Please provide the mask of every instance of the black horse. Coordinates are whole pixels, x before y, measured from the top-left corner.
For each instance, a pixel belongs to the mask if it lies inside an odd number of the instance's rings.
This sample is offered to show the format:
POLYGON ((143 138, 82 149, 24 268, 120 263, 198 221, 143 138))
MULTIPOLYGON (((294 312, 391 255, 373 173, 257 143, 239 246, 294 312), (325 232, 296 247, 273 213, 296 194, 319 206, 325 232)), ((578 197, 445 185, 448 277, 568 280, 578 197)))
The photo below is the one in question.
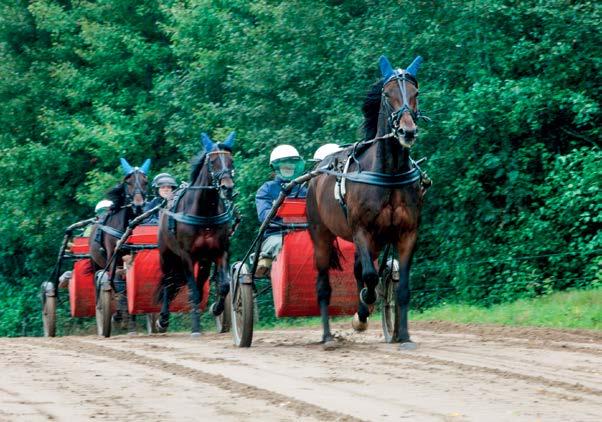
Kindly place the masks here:
POLYGON ((365 136, 363 141, 324 160, 319 166, 330 165, 337 170, 320 175, 310 181, 307 198, 307 212, 310 232, 314 246, 317 271, 317 293, 323 324, 323 339, 326 349, 335 345, 329 327, 328 309, 331 293, 328 269, 338 267, 339 263, 335 240, 337 236, 354 242, 356 250, 354 272, 358 288, 358 310, 353 321, 353 327, 359 331, 366 329, 368 316, 377 298, 376 289, 379 277, 373 262, 388 244, 397 248, 400 266, 400 277, 397 294, 399 316, 397 341, 405 348, 414 348, 408 332, 407 315, 410 297, 409 273, 419 225, 423 196, 421 185, 421 171, 410 157, 410 149, 417 138, 416 120, 420 117, 417 104, 418 86, 416 74, 423 58, 417 57, 407 69, 394 69, 383 55, 379 61, 383 78, 368 95, 363 107, 365 136), (334 197, 335 188, 340 198, 334 197))
POLYGON ((169 305, 181 287, 188 285, 192 316, 192 336, 200 335, 200 306, 204 284, 209 275, 212 263, 216 265, 219 299, 212 310, 216 316, 223 312, 225 298, 229 291, 229 240, 233 211, 233 162, 231 153, 235 135, 233 131, 223 143, 214 144, 206 134, 202 134, 202 151, 193 161, 190 179, 191 184, 176 193, 172 207, 162 212, 160 217, 158 239, 162 270, 164 275, 156 293, 157 299, 162 305, 160 317, 157 321, 157 328, 161 333, 167 329, 169 322, 169 305), (195 278, 194 266, 198 264, 198 271, 195 278))
MULTIPOLYGON (((140 167, 133 167, 122 157, 121 164, 124 174, 124 179, 107 193, 107 198, 114 203, 107 213, 93 226, 89 240, 89 244, 92 267, 95 273, 100 270, 105 268, 112 258, 113 262, 106 274, 107 280, 114 278, 115 269, 124 265, 121 252, 113 258, 117 243, 125 231, 130 221, 142 213, 146 195, 147 183, 147 175, 150 165, 150 159, 146 160, 140 167)), ((106 321, 101 323, 98 319, 102 317, 97 314, 97 321, 99 329, 99 333, 106 336, 110 335, 110 329, 106 321)), ((135 319, 130 318, 130 331, 135 331, 135 319)))

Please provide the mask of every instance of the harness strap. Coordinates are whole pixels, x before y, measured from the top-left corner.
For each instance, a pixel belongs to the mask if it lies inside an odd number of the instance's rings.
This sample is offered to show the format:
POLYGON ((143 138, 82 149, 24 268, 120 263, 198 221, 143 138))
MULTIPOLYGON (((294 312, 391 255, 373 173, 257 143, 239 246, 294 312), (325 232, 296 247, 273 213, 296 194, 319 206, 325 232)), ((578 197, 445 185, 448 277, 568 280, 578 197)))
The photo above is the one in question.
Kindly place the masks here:
POLYGON ((402 187, 415 182, 419 180, 421 175, 421 171, 417 166, 410 171, 403 173, 392 175, 368 171, 344 173, 326 169, 319 170, 320 172, 338 177, 347 179, 353 182, 389 188, 395 188, 402 187))
POLYGON ((217 226, 225 224, 231 221, 232 217, 232 207, 229 207, 226 211, 220 214, 213 216, 197 216, 189 214, 183 213, 177 213, 167 210, 162 211, 169 217, 174 220, 186 224, 195 226, 208 227, 217 226))
POLYGON ((100 224, 99 223, 98 228, 104 232, 114 237, 119 239, 123 236, 124 232, 105 225, 104 224, 100 224))

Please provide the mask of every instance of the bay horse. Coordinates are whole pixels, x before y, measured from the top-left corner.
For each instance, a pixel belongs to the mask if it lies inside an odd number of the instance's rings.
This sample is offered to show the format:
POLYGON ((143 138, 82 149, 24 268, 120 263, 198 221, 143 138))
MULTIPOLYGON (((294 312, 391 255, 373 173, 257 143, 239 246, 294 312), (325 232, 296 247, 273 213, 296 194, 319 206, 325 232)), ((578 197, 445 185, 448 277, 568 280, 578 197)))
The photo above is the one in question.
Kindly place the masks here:
MULTIPOLYGON (((92 270, 96 273, 99 269, 104 269, 113 256, 117 243, 126 230, 129 222, 142 213, 146 197, 147 183, 147 174, 150 168, 150 159, 146 160, 140 167, 132 167, 124 157, 120 161, 124 176, 122 182, 113 187, 107 194, 107 198, 114 203, 107 213, 92 227, 89 243, 92 270)), ((107 273, 108 279, 113 279, 115 267, 123 265, 122 255, 115 256, 115 261, 107 273)), ((130 329, 135 331, 135 319, 130 319, 130 329)))
POLYGON ((163 276, 156 292, 157 301, 161 303, 161 312, 156 324, 159 332, 165 332, 168 326, 170 314, 169 305, 183 285, 188 285, 192 320, 192 336, 200 335, 200 306, 204 284, 211 270, 211 265, 215 262, 219 299, 212 308, 213 315, 220 315, 224 309, 225 298, 229 291, 230 280, 229 271, 229 257, 230 229, 233 213, 233 200, 234 178, 233 160, 231 154, 236 132, 232 132, 223 143, 214 143, 205 132, 201 136, 202 150, 193 161, 190 179, 191 184, 175 193, 173 204, 170 208, 162 212, 159 221, 158 241, 161 267, 163 276), (198 270, 195 278, 194 269, 196 263, 198 270))
POLYGON ((397 341, 402 349, 412 349, 416 347, 409 337, 407 316, 410 298, 409 273, 419 225, 422 204, 421 171, 410 156, 410 149, 417 138, 416 120, 421 117, 418 107, 418 83, 415 77, 422 60, 419 55, 407 69, 394 69, 385 57, 381 56, 379 63, 383 78, 373 86, 363 105, 364 121, 364 140, 325 159, 319 167, 330 166, 334 171, 327 170, 310 181, 307 196, 307 213, 310 233, 314 247, 315 263, 318 273, 316 287, 323 328, 323 342, 326 349, 334 347, 335 341, 330 331, 328 311, 332 289, 329 280, 329 269, 340 267, 336 236, 355 243, 354 273, 358 290, 358 310, 352 323, 354 330, 361 331, 367 329, 367 319, 377 299, 376 288, 380 278, 374 263, 383 249, 391 244, 397 251, 400 265, 400 276, 396 299, 399 315, 397 341), (335 186, 339 193, 339 198, 335 198, 335 186))

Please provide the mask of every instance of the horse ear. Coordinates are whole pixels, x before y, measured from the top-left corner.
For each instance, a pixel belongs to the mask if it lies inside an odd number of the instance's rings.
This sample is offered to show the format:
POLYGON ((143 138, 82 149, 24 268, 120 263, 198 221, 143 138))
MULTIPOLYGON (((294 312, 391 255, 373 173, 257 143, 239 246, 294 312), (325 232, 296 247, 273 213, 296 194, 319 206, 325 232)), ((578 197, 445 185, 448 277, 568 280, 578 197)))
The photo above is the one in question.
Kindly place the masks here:
POLYGON ((120 160, 121 166, 123 171, 126 176, 132 172, 133 171, 134 171, 133 167, 128 163, 126 159, 122 157, 120 160))
POLYGON ((141 164, 140 169, 144 174, 148 174, 149 168, 150 170, 151 161, 150 159, 146 159, 142 165, 141 164))
POLYGON ((207 152, 209 152, 213 150, 214 148, 214 144, 210 138, 205 132, 201 133, 201 141, 202 145, 207 152))
POLYGON ((379 60, 379 65, 381 72, 382 75, 385 81, 395 74, 393 68, 387 58, 383 55, 382 55, 379 60))
POLYGON ((223 143, 225 146, 231 149, 233 148, 235 137, 236 139, 236 132, 234 131, 232 131, 223 143))
POLYGON ((406 71, 413 76, 416 77, 418 71, 420 67, 423 60, 422 56, 417 56, 413 61, 407 68, 406 71))

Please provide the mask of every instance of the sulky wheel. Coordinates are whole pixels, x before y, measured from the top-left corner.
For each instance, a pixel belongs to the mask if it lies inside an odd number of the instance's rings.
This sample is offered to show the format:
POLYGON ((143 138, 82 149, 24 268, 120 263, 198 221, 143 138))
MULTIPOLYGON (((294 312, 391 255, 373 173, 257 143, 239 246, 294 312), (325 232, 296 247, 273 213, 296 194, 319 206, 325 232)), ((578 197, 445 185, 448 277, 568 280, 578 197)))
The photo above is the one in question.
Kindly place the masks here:
POLYGON ((44 337, 55 337, 56 331, 56 296, 45 296, 43 306, 43 314, 42 312, 43 321, 44 337))
POLYGON ((399 315, 396 298, 397 294, 398 280, 393 280, 392 271, 388 269, 384 273, 381 279, 381 320, 384 337, 386 343, 391 343, 398 342, 398 335, 399 315))
POLYGON ((150 313, 152 314, 146 314, 146 330, 148 335, 159 333, 158 332, 156 323, 159 317, 159 314, 155 313, 150 313))
POLYGON ((215 317, 216 331, 219 333, 225 333, 230 331, 231 325, 231 303, 230 294, 228 294, 225 299, 224 304, 224 310, 220 315, 215 317))
POLYGON ((250 347, 253 335, 254 309, 253 286, 248 282, 250 277, 249 271, 247 266, 236 262, 233 266, 233 272, 232 277, 233 285, 230 292, 231 302, 231 328, 234 344, 239 347, 250 347))
POLYGON ((110 337, 111 336, 112 298, 112 290, 104 290, 101 288, 98 295, 97 299, 96 310, 96 319, 97 325, 98 335, 106 337, 110 337))

